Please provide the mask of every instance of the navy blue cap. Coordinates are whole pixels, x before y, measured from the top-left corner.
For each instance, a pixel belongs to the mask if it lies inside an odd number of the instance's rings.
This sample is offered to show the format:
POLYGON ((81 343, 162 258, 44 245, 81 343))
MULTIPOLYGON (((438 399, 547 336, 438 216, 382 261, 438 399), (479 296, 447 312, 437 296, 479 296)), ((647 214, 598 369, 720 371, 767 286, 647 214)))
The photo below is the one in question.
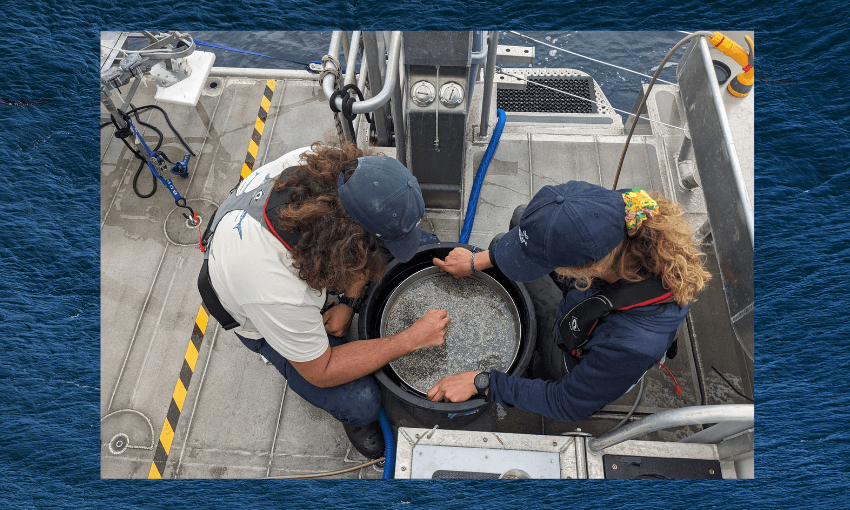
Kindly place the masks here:
POLYGON ((520 220, 519 225, 503 236, 492 248, 492 255, 501 271, 514 281, 530 281, 542 277, 557 268, 581 265, 597 261, 603 258, 616 248, 625 236, 625 205, 622 192, 579 181, 572 181, 556 186, 546 186, 537 193, 528 205, 520 220))
POLYGON ((358 165, 348 181, 344 183, 344 174, 339 175, 338 191, 344 207, 354 220, 375 236, 382 240, 394 257, 404 263, 412 258, 418 248, 420 236, 417 227, 424 214, 425 206, 420 187, 417 180, 407 168, 394 158, 379 156, 365 156, 357 159, 358 165))

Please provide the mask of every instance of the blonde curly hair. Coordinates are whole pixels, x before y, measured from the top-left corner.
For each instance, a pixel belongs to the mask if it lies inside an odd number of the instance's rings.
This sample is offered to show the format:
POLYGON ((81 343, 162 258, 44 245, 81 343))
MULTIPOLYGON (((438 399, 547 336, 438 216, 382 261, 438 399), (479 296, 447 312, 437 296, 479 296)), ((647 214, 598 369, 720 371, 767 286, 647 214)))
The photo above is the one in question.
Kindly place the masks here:
POLYGON ((684 213, 677 204, 666 199, 657 192, 651 192, 659 207, 659 212, 644 221, 633 236, 626 236, 618 246, 601 260, 578 266, 557 268, 556 272, 563 277, 575 278, 578 290, 586 290, 590 287, 592 278, 608 275, 614 278, 635 282, 647 279, 650 275, 661 279, 665 288, 671 291, 678 305, 684 306, 696 300, 696 296, 713 276, 702 266, 705 257, 694 240, 692 228, 683 217, 684 213), (646 271, 640 275, 641 269, 646 271))

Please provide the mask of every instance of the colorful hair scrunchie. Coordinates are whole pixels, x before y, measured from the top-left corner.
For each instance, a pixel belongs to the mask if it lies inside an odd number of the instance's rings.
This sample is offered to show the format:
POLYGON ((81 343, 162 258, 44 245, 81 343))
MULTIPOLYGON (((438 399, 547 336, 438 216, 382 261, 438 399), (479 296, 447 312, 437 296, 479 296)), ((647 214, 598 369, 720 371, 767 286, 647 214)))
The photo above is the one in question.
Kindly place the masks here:
POLYGON ((631 236, 635 234, 638 228, 648 217, 652 217, 659 212, 658 205, 645 191, 638 187, 634 187, 630 192, 622 194, 625 204, 625 220, 628 233, 631 236))

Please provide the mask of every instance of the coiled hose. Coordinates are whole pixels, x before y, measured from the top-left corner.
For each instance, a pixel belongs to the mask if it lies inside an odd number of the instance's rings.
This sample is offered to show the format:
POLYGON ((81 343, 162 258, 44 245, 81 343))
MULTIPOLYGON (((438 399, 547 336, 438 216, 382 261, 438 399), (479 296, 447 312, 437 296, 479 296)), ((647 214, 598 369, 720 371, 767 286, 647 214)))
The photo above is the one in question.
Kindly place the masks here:
POLYGON ((392 426, 382 406, 379 415, 379 421, 382 431, 385 443, 385 461, 382 479, 394 479, 394 472, 396 452, 395 436, 394 435, 392 426))
POLYGON ((478 168, 470 194, 466 213, 464 218, 464 222, 459 241, 461 243, 467 243, 469 239, 476 212, 479 195, 490 162, 498 145, 506 120, 506 115, 503 109, 497 109, 498 121, 486 151, 478 168))

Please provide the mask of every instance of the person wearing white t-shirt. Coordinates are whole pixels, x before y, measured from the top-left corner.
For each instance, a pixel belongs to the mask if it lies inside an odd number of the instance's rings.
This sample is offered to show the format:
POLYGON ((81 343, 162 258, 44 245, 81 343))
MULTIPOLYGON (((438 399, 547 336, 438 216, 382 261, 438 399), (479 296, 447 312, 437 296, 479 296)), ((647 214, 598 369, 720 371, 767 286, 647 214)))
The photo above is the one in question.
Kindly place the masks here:
POLYGON ((365 156, 356 146, 348 144, 338 148, 318 143, 289 153, 251 173, 237 188, 235 194, 253 193, 268 179, 277 179, 266 200, 263 223, 243 210, 231 210, 221 217, 209 247, 209 272, 211 284, 222 306, 238 324, 233 331, 248 348, 263 355, 286 377, 289 387, 310 403, 325 410, 342 422, 353 446, 368 459, 382 456, 384 444, 378 420, 381 393, 371 373, 411 351, 443 344, 449 321, 446 310, 430 310, 405 331, 390 337, 345 343, 343 339, 349 328, 356 304, 367 284, 381 276, 391 255, 404 262, 412 258, 420 244, 439 241, 436 237, 417 228, 424 213, 424 203, 417 180, 406 167, 391 157, 365 156), (325 309, 327 291, 341 292, 345 298, 335 306, 325 309), (283 204, 270 210, 273 199, 283 204))

